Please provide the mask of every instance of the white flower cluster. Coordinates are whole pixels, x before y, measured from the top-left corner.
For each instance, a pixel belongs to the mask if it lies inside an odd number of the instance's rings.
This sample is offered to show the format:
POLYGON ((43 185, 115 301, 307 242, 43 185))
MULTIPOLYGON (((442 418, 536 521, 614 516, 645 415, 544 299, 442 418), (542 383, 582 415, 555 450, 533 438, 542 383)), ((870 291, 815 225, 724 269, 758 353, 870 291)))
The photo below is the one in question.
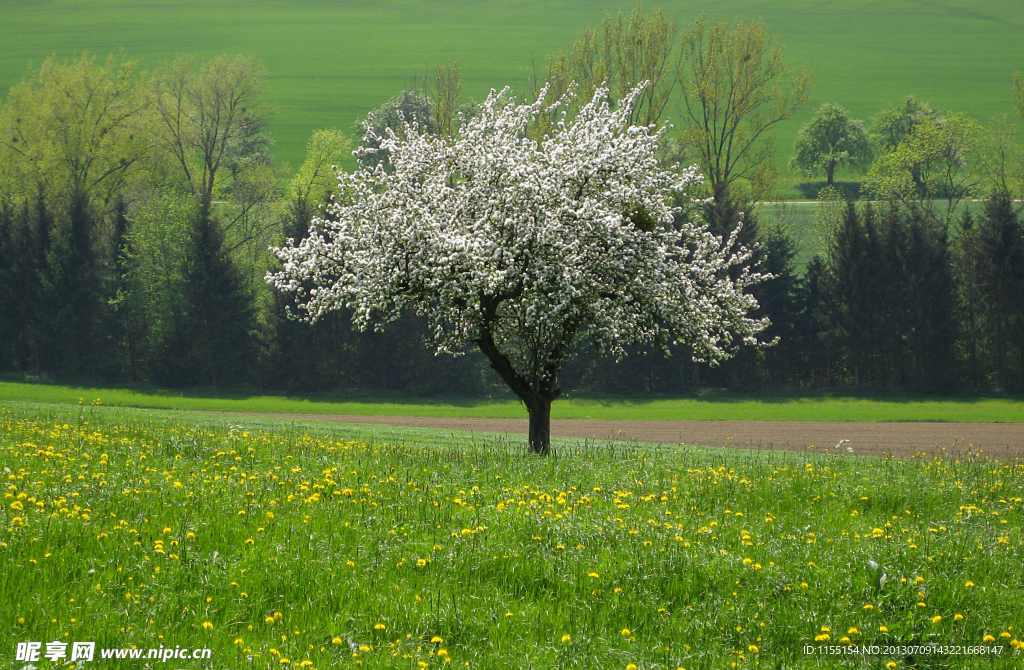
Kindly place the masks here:
POLYGON ((696 167, 674 171, 662 169, 656 156, 661 133, 626 123, 640 86, 612 109, 603 89, 572 118, 563 113, 551 132, 539 140, 531 138, 530 125, 541 114, 554 114, 555 107, 545 107, 545 91, 533 104, 515 104, 507 90, 491 94, 454 140, 445 141, 408 124, 401 138, 390 132, 379 144, 389 151, 394 170, 390 175, 378 166, 339 174, 339 191, 325 218, 315 220, 306 239, 275 250, 284 267, 267 279, 279 289, 296 294, 303 318, 312 320, 343 306, 353 309, 356 327, 381 329, 407 308, 428 317, 437 351, 455 353, 474 342, 492 359, 503 357, 522 381, 558 390, 555 378, 579 338, 589 338, 606 353, 622 356, 624 345, 651 343, 663 349, 672 341, 692 344, 697 359, 715 361, 726 357, 736 336, 751 343, 768 322, 746 316, 758 303, 743 289, 763 276, 729 269, 743 264, 750 252, 728 253, 732 246, 693 222, 673 227, 672 195, 701 181, 696 167))

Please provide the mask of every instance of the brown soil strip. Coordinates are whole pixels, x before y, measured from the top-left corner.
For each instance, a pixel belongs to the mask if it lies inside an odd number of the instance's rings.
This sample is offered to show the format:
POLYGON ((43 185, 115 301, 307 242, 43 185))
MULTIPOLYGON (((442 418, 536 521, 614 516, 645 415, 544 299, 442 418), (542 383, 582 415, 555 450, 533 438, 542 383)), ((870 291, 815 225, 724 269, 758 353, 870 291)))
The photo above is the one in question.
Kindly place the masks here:
MULTIPOLYGON (((1002 460, 1024 457, 1024 424, 1015 423, 847 422, 694 421, 552 420, 552 436, 599 440, 631 441, 666 444, 833 453, 853 453, 863 455, 907 458, 920 454, 938 455, 957 458, 972 453, 1002 460)), ((529 430, 526 419, 503 419, 337 415, 233 413, 251 416, 414 427, 475 432, 490 432, 525 435, 529 430)))

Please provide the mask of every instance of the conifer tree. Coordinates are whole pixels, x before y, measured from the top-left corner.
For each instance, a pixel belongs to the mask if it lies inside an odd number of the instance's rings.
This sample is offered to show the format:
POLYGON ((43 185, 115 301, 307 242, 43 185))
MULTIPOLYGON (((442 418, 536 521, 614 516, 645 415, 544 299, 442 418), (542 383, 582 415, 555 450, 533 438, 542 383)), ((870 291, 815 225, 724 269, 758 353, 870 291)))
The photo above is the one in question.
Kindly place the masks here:
POLYGON ((206 207, 200 207, 193 221, 188 245, 182 307, 166 350, 163 375, 166 382, 182 385, 229 385, 249 381, 254 351, 255 314, 250 290, 225 248, 224 240, 216 222, 206 207))
POLYGON ((1019 213, 1015 211, 1011 196, 1007 191, 994 192, 986 203, 981 219, 978 249, 980 254, 981 292, 984 301, 987 330, 996 384, 1002 389, 1016 389, 1021 387, 1021 368, 1024 361, 1024 230, 1019 213))

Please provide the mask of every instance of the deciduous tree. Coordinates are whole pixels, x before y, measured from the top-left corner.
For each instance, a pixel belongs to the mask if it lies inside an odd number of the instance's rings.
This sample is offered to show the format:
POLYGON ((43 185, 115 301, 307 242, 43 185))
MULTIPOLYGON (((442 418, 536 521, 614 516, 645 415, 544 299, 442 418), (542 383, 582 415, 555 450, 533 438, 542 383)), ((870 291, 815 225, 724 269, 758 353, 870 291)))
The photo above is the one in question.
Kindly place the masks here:
POLYGON ((38 72, 13 88, 0 113, 0 190, 28 201, 34 198, 40 185, 44 185, 51 196, 62 194, 69 202, 83 196, 90 203, 112 205, 126 180, 151 150, 147 123, 148 101, 137 81, 134 61, 112 56, 99 65, 93 56, 84 55, 78 59, 62 63, 51 57, 45 61, 38 72))
POLYGON ((580 340, 590 340, 607 353, 622 356, 625 345, 649 343, 662 349, 675 340, 691 344, 697 358, 715 361, 725 358, 739 341, 752 342, 768 322, 747 316, 758 304, 744 289, 762 277, 747 270, 730 280, 728 269, 743 263, 748 252, 732 253, 714 236, 694 223, 674 229, 671 193, 691 186, 700 178, 692 168, 678 173, 660 168, 657 153, 660 133, 628 124, 642 87, 629 93, 615 110, 609 107, 602 89, 570 120, 565 116, 550 135, 537 142, 526 135, 527 126, 546 109, 543 93, 533 104, 510 104, 507 92, 492 93, 452 143, 407 125, 403 138, 390 131, 379 145, 390 152, 394 173, 375 166, 339 176, 341 194, 327 219, 316 219, 306 240, 277 251, 284 269, 267 279, 283 291, 296 293, 302 317, 314 320, 342 307, 352 308, 356 327, 382 329, 407 309, 426 315, 437 351, 458 352, 470 344, 479 348, 502 379, 526 405, 530 416, 530 449, 540 454, 550 451, 550 403, 560 395, 558 376, 580 340))
POLYGON ((197 196, 203 208, 209 211, 214 195, 231 163, 237 163, 242 156, 261 152, 264 141, 259 139, 260 131, 266 124, 266 114, 258 105, 262 87, 263 67, 258 61, 242 56, 234 57, 218 56, 197 66, 192 57, 180 57, 171 64, 157 70, 154 76, 155 106, 158 118, 158 138, 163 149, 168 152, 177 168, 186 190, 197 196), (241 144, 249 149, 241 152, 241 144))
POLYGON ((833 186, 835 169, 839 166, 859 169, 868 167, 873 156, 867 131, 862 121, 850 118, 847 110, 835 103, 824 103, 811 120, 800 129, 795 144, 793 157, 790 162, 790 167, 802 170, 807 177, 825 172, 828 186, 833 186))
POLYGON ((893 150, 913 134, 915 128, 923 124, 938 124, 942 117, 939 111, 927 104, 919 101, 912 95, 906 97, 902 103, 891 105, 877 114, 873 119, 874 127, 873 137, 879 148, 880 153, 885 153, 893 150))
POLYGON ((680 75, 683 103, 683 138, 705 174, 712 195, 718 202, 731 197, 753 202, 769 192, 775 177, 773 139, 768 133, 777 124, 789 118, 806 102, 809 76, 804 70, 787 71, 781 47, 760 21, 728 23, 717 18, 709 22, 704 15, 682 33, 683 66, 680 75), (735 191, 735 186, 743 181, 749 194, 745 197, 735 191))
MULTIPOLYGON (((676 45, 678 26, 676 18, 659 9, 647 13, 638 3, 627 18, 621 12, 614 17, 607 15, 598 28, 584 27, 568 54, 559 52, 549 57, 547 65, 547 81, 555 98, 567 91, 571 83, 579 88, 576 99, 584 103, 590 99, 597 88, 606 86, 612 99, 622 99, 642 82, 648 82, 635 102, 628 121, 635 125, 656 125, 660 123, 676 88, 681 54, 676 45)), ((540 86, 539 78, 534 77, 535 88, 540 86)))
POLYGON ((981 157, 982 128, 978 123, 963 113, 946 115, 940 123, 922 123, 915 126, 911 134, 893 150, 880 156, 869 171, 862 186, 867 193, 876 198, 919 202, 923 206, 932 198, 944 198, 947 202, 946 218, 950 219, 960 201, 977 193, 978 186, 982 183, 984 173, 981 157))

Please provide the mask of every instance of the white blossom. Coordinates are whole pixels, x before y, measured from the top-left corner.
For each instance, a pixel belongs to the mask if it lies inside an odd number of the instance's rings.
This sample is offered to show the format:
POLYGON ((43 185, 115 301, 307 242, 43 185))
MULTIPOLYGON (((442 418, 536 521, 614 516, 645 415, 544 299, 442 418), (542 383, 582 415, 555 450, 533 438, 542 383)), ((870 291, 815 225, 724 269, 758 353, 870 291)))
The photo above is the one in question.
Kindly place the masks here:
POLYGON ((664 169, 656 156, 662 130, 627 125, 628 114, 642 86, 611 108, 604 88, 572 118, 563 111, 552 131, 538 141, 527 131, 538 115, 555 113, 545 105, 546 88, 533 104, 517 104, 506 90, 491 93, 473 118, 465 121, 457 138, 447 141, 407 124, 401 138, 389 131, 379 144, 391 154, 392 174, 379 167, 339 173, 339 189, 325 217, 314 220, 306 239, 275 250, 283 268, 267 278, 278 289, 296 294, 300 317, 312 321, 342 306, 352 308, 355 327, 381 329, 408 308, 427 317, 437 352, 459 353, 469 344, 477 344, 513 390, 531 407, 528 395, 558 396, 557 375, 580 340, 589 339, 608 355, 623 356, 625 344, 651 344, 666 351, 670 342, 691 344, 697 360, 716 362, 727 357, 739 338, 751 344, 769 322, 747 316, 758 304, 744 289, 764 277, 743 267, 750 251, 732 252, 736 233, 726 242, 695 222, 674 226, 673 194, 691 189, 701 178, 697 167, 664 169))

